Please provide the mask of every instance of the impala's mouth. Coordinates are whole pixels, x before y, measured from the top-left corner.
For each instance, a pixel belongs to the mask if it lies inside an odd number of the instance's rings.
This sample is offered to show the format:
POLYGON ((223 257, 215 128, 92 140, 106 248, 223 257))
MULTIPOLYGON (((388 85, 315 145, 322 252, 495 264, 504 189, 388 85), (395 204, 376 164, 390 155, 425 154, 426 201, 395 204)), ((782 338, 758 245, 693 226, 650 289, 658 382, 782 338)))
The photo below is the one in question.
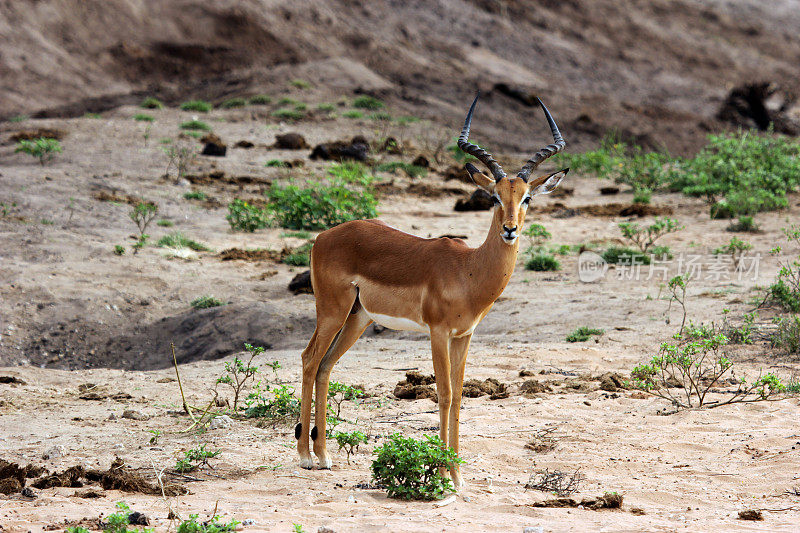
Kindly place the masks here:
POLYGON ((515 243, 518 237, 518 235, 516 231, 512 232, 501 231, 501 237, 505 243, 511 245, 515 243))

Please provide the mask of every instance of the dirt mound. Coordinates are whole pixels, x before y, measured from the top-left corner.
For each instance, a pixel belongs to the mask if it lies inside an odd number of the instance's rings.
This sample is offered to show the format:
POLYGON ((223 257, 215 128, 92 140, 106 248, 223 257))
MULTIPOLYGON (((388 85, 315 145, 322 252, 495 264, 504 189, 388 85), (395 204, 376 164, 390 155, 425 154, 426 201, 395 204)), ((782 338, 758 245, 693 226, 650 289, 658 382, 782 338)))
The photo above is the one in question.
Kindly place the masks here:
POLYGON ((491 400, 509 398, 509 392, 506 384, 500 382, 494 378, 489 378, 483 381, 471 379, 463 383, 462 396, 472 398, 489 395, 491 400))
POLYGON ((789 116, 789 112, 795 103, 796 97, 783 89, 776 83, 763 82, 742 85, 732 89, 718 111, 716 118, 743 128, 765 130, 771 127, 777 132, 792 135, 800 135, 800 122, 789 116))
POLYGON ((572 508, 581 507, 587 509, 597 510, 604 509, 617 509, 621 508, 623 500, 623 496, 615 493, 607 493, 596 498, 583 499, 580 502, 572 498, 558 498, 529 504, 533 507, 544 508, 572 508))
POLYGON ((435 388, 430 385, 436 382, 434 375, 423 375, 417 371, 413 370, 406 372, 406 379, 397 383, 393 392, 394 396, 400 399, 418 399, 429 398, 435 402, 438 400, 435 388))
POLYGON ((357 136, 349 141, 341 140, 318 144, 312 151, 308 158, 314 160, 318 159, 325 160, 347 160, 366 161, 369 153, 369 143, 363 136, 357 136))
POLYGON ((189 175, 183 176, 186 180, 195 185, 234 185, 238 187, 242 187, 246 185, 271 185, 271 180, 256 176, 226 176, 225 171, 213 171, 206 174, 194 175, 189 175))
POLYGON ((313 288, 311 280, 311 271, 307 270, 298 274, 293 277, 288 286, 288 289, 295 294, 313 294, 313 288))
POLYGON ((38 128, 40 129, 22 131, 12 135, 9 139, 12 142, 17 142, 23 140, 33 140, 39 138, 47 138, 61 140, 66 136, 65 132, 61 130, 50 128, 38 128))
POLYGON ((249 262, 272 261, 279 261, 281 258, 281 253, 273 250, 259 249, 250 250, 237 248, 229 248, 216 255, 223 261, 245 261, 249 262))
POLYGON ((55 324, 32 339, 27 347, 31 360, 39 364, 57 364, 61 367, 105 367, 144 370, 169 367, 172 363, 169 343, 175 343, 178 362, 217 359, 242 350, 245 342, 269 348, 295 347, 299 340, 310 336, 314 326, 314 318, 298 312, 288 313, 280 307, 264 302, 252 302, 245 304, 231 304, 207 309, 191 310, 142 325, 125 323, 116 328, 99 327, 80 318, 67 323, 55 324), (60 352, 67 355, 57 361, 49 360, 46 354, 60 352), (69 346, 84 346, 80 351, 70 350, 69 346))

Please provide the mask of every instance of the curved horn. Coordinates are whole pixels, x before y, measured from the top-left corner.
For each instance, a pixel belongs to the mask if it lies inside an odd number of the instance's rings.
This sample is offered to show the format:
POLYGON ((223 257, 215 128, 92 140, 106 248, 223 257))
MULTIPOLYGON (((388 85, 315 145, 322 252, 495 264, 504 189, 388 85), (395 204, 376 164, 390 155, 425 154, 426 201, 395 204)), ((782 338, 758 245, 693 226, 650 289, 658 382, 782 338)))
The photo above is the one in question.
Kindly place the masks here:
POLYGON ((548 145, 533 155, 533 156, 522 168, 517 175, 526 182, 527 182, 532 171, 540 165, 543 161, 564 149, 565 145, 565 141, 561 135, 555 122, 545 105, 544 105, 538 97, 537 100, 544 112, 554 138, 554 143, 548 145))
POLYGON ((457 142, 458 147, 464 152, 477 158, 487 166, 492 173, 496 182, 507 176, 496 160, 485 150, 474 144, 468 142, 469 135, 472 118, 480 93, 479 91, 470 107, 465 123, 457 142))

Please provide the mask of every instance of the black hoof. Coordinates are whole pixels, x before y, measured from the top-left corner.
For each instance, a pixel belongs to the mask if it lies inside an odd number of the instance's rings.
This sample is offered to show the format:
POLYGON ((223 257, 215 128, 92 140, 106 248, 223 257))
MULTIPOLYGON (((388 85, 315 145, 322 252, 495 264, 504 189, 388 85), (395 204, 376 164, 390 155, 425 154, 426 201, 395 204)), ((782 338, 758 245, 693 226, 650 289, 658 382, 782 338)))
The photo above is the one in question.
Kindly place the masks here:
POLYGON ((299 440, 302 432, 302 423, 298 423, 295 427, 295 439, 298 440, 299 440))
POLYGON ((318 435, 318 431, 317 426, 314 426, 311 431, 310 436, 313 441, 315 441, 318 435))

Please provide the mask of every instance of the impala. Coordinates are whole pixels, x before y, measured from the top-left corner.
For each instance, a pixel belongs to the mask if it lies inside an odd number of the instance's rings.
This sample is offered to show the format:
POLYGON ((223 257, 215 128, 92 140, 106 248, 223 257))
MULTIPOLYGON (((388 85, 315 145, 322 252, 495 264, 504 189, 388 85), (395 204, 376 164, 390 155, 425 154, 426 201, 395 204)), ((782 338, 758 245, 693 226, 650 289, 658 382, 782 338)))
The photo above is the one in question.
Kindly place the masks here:
MULTIPOLYGON (((314 465, 309 449, 309 435, 321 469, 329 469, 332 461, 326 449, 325 426, 330 374, 334 365, 373 321, 390 329, 424 332, 430 334, 439 412, 441 441, 459 453, 459 417, 466 357, 473 332, 507 285, 514 269, 519 247, 518 238, 529 203, 535 195, 552 193, 569 169, 531 179, 530 175, 545 159, 564 149, 565 143, 548 109, 539 101, 555 141, 538 152, 524 165, 515 178, 508 178, 496 160, 482 148, 468 141, 471 122, 477 101, 477 95, 469 110, 458 143, 459 148, 485 164, 491 176, 467 162, 466 169, 476 184, 490 194, 494 202, 493 218, 487 237, 479 248, 470 248, 462 240, 449 238, 423 239, 393 228, 377 220, 359 220, 342 224, 318 234, 311 253, 311 280, 316 299, 316 330, 303 353, 301 419, 295 430, 301 467, 309 469, 314 465), (315 424, 310 432, 312 396, 315 392, 315 424)), ((450 473, 456 489, 463 483, 456 466, 450 473)))

